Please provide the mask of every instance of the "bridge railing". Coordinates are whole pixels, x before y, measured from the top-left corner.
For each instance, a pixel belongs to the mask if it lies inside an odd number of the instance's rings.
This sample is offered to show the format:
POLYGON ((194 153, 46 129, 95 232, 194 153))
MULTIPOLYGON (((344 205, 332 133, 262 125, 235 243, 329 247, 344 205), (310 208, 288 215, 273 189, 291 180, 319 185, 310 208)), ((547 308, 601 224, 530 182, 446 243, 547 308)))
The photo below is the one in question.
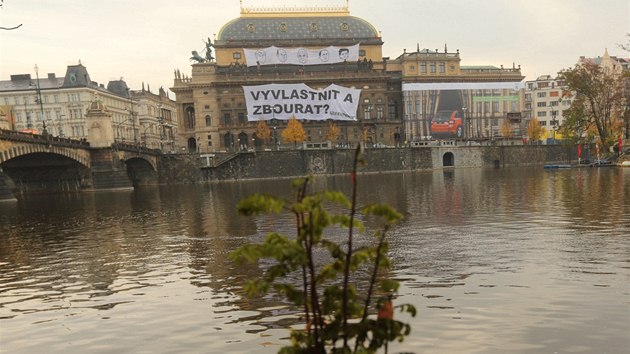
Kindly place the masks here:
POLYGON ((112 148, 116 150, 120 150, 133 152, 137 152, 151 154, 162 154, 161 150, 159 149, 149 148, 145 146, 137 144, 133 144, 120 142, 116 142, 112 144, 112 148))
POLYGON ((20 142, 25 142, 39 144, 52 145, 70 147, 86 148, 90 146, 88 142, 84 140, 79 140, 57 137, 47 134, 36 134, 20 132, 17 131, 0 129, 0 139, 4 140, 20 142))

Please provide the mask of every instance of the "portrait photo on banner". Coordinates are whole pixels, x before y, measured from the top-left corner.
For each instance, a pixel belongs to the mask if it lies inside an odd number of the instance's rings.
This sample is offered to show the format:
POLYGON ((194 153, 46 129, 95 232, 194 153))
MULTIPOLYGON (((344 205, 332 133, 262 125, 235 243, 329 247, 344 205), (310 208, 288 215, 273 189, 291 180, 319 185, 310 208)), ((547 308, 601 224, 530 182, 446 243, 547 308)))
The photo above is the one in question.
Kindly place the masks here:
POLYGON ((318 65, 333 64, 347 62, 355 62, 359 60, 359 43, 351 46, 333 46, 318 48, 285 48, 272 46, 264 48, 252 49, 244 48, 246 65, 250 67, 254 66, 277 65, 318 65))

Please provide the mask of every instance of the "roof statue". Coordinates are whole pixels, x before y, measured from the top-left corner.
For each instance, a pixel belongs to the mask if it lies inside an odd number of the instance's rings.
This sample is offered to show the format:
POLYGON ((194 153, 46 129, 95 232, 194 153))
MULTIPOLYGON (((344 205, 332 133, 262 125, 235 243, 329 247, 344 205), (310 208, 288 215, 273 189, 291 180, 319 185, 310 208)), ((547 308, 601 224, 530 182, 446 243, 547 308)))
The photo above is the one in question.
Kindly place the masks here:
POLYGON ((205 59, 208 61, 213 61, 214 59, 214 57, 212 55, 212 49, 213 45, 209 37, 207 40, 207 42, 204 41, 206 49, 204 50, 206 51, 205 55, 205 59))
POLYGON ((206 61, 206 59, 199 55, 197 51, 193 50, 194 51, 191 51, 192 56, 190 59, 190 61, 195 61, 198 63, 202 63, 206 61))

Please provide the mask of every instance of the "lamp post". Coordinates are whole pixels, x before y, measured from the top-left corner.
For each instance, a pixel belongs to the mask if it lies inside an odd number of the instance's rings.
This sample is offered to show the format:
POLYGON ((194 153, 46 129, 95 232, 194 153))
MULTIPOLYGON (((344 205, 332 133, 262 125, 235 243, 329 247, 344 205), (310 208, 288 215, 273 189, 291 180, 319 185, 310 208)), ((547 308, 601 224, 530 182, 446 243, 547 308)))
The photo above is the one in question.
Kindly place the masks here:
POLYGON ((37 64, 35 64, 34 69, 36 74, 37 90, 36 89, 37 96, 37 100, 40 106, 40 112, 42 121, 43 129, 42 133, 43 135, 47 135, 48 134, 47 130, 46 125, 43 108, 43 104, 41 96, 41 91, 38 73, 38 68, 37 64))
POLYGON ((58 136, 62 138, 64 137, 64 134, 62 128, 62 118, 66 115, 61 114, 59 117, 58 132, 58 136))
POLYGON ((551 112, 552 118, 551 122, 553 131, 553 143, 555 146, 556 142, 556 131, 557 119, 556 121, 557 112, 556 110, 552 110, 551 112))
POLYGON ((128 88, 127 90, 130 104, 130 109, 129 111, 131 116, 130 118, 132 122, 133 136, 134 140, 134 144, 137 144, 136 130, 135 127, 135 113, 133 110, 133 102, 131 92, 132 91, 128 88))
POLYGON ((32 125, 31 116, 27 110, 27 99, 25 96, 24 101, 24 109, 27 122, 27 129, 32 133, 31 128, 32 130, 32 125))
POLYGON ((163 151, 163 143, 165 138, 164 123, 164 117, 162 109, 163 109, 163 105, 160 103, 158 106, 159 111, 159 115, 158 119, 160 132, 160 141, 159 145, 160 151, 163 151))
POLYGON ((471 138, 470 133, 470 122, 467 118, 466 114, 467 110, 467 107, 462 107, 462 112, 463 116, 464 126, 466 126, 467 127, 465 136, 466 136, 467 140, 471 138))

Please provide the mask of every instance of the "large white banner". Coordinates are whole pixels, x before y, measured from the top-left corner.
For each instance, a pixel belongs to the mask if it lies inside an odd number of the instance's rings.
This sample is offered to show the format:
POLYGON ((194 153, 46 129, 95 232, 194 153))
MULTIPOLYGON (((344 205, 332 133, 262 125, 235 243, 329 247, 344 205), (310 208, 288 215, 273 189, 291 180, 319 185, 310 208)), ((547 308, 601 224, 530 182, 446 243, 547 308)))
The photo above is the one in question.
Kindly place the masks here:
POLYGON ((286 64, 295 65, 310 65, 331 64, 345 62, 356 62, 359 58, 359 44, 351 46, 343 47, 331 46, 317 49, 299 48, 282 48, 273 46, 271 47, 256 49, 244 49, 245 57, 247 66, 286 64))
POLYGON ((329 119, 349 121, 357 119, 357 111, 361 90, 339 86, 334 84, 320 90, 313 89, 303 84, 270 84, 254 86, 243 86, 248 113, 248 121, 254 121, 276 119, 287 120, 294 116, 298 119, 311 120, 325 120, 329 119))

